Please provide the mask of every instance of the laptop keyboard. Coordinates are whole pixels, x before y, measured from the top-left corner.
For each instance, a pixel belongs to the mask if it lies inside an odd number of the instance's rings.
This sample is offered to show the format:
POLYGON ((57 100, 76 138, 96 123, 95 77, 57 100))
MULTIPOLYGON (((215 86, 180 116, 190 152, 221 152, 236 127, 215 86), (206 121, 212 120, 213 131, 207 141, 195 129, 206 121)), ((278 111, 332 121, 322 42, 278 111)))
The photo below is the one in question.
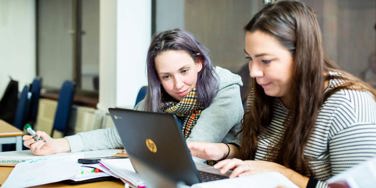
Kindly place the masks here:
POLYGON ((204 182, 213 181, 223 179, 229 178, 226 176, 220 175, 211 173, 203 172, 204 171, 199 171, 199 175, 203 183, 204 182))

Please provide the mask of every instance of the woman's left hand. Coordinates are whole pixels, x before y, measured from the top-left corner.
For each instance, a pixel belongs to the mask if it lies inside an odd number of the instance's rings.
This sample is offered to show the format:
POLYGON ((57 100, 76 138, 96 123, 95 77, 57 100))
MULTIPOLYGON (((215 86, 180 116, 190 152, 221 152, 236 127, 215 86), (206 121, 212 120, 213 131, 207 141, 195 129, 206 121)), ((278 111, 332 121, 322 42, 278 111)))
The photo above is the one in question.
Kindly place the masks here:
POLYGON ((228 171, 232 171, 230 177, 230 178, 248 175, 254 174, 262 172, 268 172, 272 171, 279 172, 285 175, 287 168, 279 164, 272 162, 264 161, 252 160, 248 160, 244 161, 239 159, 233 158, 235 159, 228 159, 218 162, 214 167, 220 170, 221 173, 224 174, 228 172, 228 171))

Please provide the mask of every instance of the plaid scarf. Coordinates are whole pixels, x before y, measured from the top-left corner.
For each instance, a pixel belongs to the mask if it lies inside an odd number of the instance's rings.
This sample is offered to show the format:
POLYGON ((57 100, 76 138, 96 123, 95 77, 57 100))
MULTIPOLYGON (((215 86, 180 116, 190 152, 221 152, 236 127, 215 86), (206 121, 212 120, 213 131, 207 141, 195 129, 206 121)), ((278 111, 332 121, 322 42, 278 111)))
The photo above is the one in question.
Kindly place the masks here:
POLYGON ((197 98, 196 89, 194 89, 188 93, 181 101, 177 102, 167 102, 163 103, 161 109, 165 112, 174 114, 180 118, 184 120, 182 131, 184 135, 185 139, 186 138, 190 135, 192 128, 196 125, 197 121, 200 116, 201 112, 203 109, 199 103, 198 104, 197 98))

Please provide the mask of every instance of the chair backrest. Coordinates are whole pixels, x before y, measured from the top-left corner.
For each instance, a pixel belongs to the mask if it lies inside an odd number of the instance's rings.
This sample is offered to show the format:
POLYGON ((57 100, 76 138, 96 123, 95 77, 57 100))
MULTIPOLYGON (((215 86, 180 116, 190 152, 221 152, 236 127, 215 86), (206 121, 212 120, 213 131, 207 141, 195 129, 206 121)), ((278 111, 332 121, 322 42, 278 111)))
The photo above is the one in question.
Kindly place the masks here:
POLYGON ((32 95, 31 94, 30 107, 30 113, 28 122, 29 122, 33 127, 35 123, 37 118, 39 103, 40 94, 42 85, 42 78, 37 77, 37 78, 34 79, 31 85, 30 91, 32 95))
POLYGON ((139 91, 136 98, 135 105, 135 106, 146 96, 147 90, 147 86, 142 86, 139 90, 139 91))
POLYGON ((51 132, 51 136, 53 136, 54 129, 55 130, 62 132, 64 136, 66 136, 69 130, 69 125, 70 117, 75 91, 75 83, 71 81, 68 80, 63 83, 59 93, 58 101, 54 119, 52 131, 51 132))
POLYGON ((27 85, 25 85, 22 90, 20 94, 17 105, 15 117, 13 124, 16 127, 21 130, 23 130, 23 126, 26 124, 28 117, 30 97, 31 97, 31 93, 29 93, 29 86, 27 85))
POLYGON ((19 90, 18 85, 18 81, 14 80, 11 77, 10 80, 8 84, 0 101, 0 119, 1 119, 9 123, 9 124, 13 124, 14 122, 16 110, 17 105, 18 101, 19 90))

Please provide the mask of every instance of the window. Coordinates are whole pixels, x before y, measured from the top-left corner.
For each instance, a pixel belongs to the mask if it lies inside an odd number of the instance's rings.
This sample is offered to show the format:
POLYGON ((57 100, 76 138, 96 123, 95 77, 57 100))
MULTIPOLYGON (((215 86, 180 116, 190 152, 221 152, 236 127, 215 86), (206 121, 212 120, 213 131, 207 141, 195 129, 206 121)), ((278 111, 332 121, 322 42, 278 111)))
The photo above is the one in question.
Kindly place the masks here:
POLYGON ((99 0, 37 0, 37 74, 43 78, 43 87, 48 88, 59 89, 64 80, 71 80, 75 81, 77 91, 89 91, 94 93, 98 93, 99 57, 99 0))

